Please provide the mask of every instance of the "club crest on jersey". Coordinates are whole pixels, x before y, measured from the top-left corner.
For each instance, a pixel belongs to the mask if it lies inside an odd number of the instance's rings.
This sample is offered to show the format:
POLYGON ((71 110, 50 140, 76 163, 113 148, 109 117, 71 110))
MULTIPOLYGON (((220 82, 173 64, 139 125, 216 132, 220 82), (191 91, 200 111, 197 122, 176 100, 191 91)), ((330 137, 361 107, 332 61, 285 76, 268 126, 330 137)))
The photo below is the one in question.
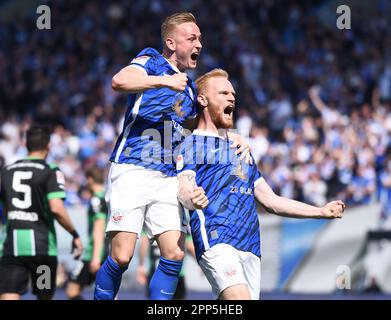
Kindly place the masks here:
POLYGON ((246 181, 248 177, 247 174, 243 168, 242 164, 239 160, 234 170, 233 174, 239 178, 240 180, 245 181, 246 181))
POLYGON ((177 115, 177 116, 181 118, 184 117, 185 113, 186 112, 181 109, 183 109, 183 105, 182 105, 184 98, 180 96, 173 105, 172 108, 172 109, 177 115))

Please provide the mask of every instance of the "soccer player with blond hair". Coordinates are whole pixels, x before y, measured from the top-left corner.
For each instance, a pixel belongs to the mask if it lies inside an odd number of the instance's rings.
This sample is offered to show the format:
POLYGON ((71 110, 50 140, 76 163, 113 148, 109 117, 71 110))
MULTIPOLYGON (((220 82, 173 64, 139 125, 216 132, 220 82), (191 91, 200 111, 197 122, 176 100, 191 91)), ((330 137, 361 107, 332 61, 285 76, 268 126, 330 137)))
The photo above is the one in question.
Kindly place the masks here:
POLYGON ((256 200, 271 213, 284 216, 298 218, 341 218, 345 207, 342 201, 333 201, 320 208, 276 195, 259 172, 256 166, 249 166, 230 149, 226 131, 233 127, 233 112, 235 108, 235 91, 228 77, 228 73, 221 69, 214 69, 196 80, 199 107, 202 109, 197 129, 183 143, 177 162, 179 185, 178 199, 190 212, 190 225, 198 262, 212 287, 212 291, 216 298, 226 300, 259 299, 261 274, 260 265, 260 230, 256 206, 256 200))

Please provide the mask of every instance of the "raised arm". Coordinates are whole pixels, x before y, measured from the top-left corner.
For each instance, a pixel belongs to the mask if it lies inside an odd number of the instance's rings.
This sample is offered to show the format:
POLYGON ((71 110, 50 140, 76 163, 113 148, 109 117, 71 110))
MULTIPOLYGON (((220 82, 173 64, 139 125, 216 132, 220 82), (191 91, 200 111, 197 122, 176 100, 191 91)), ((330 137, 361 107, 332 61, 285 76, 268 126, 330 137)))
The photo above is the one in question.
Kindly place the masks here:
POLYGON ((167 87, 174 90, 178 91, 182 91, 186 88, 187 80, 187 75, 184 73, 175 74, 171 76, 158 76, 148 75, 145 70, 140 67, 133 65, 129 65, 121 70, 113 76, 112 81, 112 86, 113 90, 120 92, 133 93, 143 92, 143 91, 154 88, 167 87))
POLYGON ((265 208, 268 212, 287 217, 296 218, 324 218, 326 219, 341 218, 345 208, 345 204, 340 200, 329 202, 322 208, 309 205, 299 201, 293 200, 276 195, 264 179, 262 177, 255 189, 255 197, 265 208))
POLYGON ((208 199, 203 188, 201 187, 197 187, 195 179, 196 175, 194 171, 185 171, 178 176, 179 181, 178 198, 181 203, 185 208, 190 210, 201 209, 205 208, 208 204, 208 199))
POLYGON ((320 113, 321 112, 328 107, 327 106, 320 97, 318 88, 315 86, 314 86, 309 89, 308 93, 312 103, 317 109, 320 113))

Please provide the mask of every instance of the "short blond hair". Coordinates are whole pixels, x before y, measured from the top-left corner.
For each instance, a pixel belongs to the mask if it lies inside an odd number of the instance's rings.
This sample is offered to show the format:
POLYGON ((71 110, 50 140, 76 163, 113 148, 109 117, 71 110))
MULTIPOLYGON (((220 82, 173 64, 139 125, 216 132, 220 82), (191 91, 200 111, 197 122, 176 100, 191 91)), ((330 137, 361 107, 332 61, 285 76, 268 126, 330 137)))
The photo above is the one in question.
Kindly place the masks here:
POLYGON ((164 43, 171 31, 178 25, 189 22, 192 22, 196 24, 196 20, 193 14, 189 12, 182 12, 180 13, 176 13, 169 16, 164 21, 161 26, 161 38, 164 43))
POLYGON ((228 79, 229 79, 229 75, 227 71, 224 70, 219 68, 216 68, 212 70, 203 75, 196 79, 195 83, 198 94, 200 94, 204 92, 207 84, 208 82, 211 78, 222 77, 228 79))

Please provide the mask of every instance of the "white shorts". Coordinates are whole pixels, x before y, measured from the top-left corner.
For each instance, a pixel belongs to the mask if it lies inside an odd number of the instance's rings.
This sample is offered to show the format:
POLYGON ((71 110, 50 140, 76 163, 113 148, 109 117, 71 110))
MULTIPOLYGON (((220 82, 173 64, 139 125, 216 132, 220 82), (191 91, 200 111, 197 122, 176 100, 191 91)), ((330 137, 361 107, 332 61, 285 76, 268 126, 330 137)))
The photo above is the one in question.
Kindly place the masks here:
POLYGON ((179 186, 177 177, 168 177, 161 172, 147 169, 143 167, 130 164, 120 164, 112 163, 109 174, 108 181, 108 189, 106 195, 106 200, 109 212, 109 218, 107 223, 106 232, 113 231, 123 231, 137 233, 139 237, 144 224, 145 230, 149 238, 153 238, 154 236, 170 230, 174 230, 186 232, 186 219, 181 206, 177 198, 178 185, 179 186))
POLYGON ((223 290, 231 286, 241 284, 245 284, 248 286, 252 300, 259 300, 261 277, 261 269, 260 258, 250 252, 246 252, 235 249, 233 246, 226 244, 217 244, 203 253, 199 261, 199 264, 211 286, 214 297, 217 299, 223 290))

